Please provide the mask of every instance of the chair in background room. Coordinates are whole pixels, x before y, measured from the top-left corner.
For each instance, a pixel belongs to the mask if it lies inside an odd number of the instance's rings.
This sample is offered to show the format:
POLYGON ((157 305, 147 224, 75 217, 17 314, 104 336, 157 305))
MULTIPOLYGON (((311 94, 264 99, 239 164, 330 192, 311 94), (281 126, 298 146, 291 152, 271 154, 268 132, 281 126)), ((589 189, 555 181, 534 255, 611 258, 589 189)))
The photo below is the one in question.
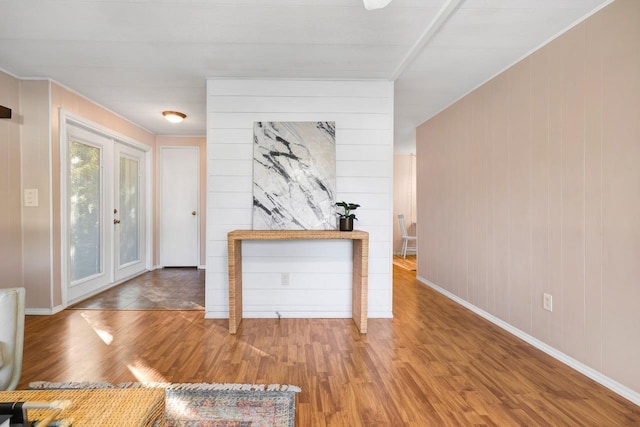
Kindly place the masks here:
POLYGON ((22 366, 24 334, 25 312, 25 288, 9 288, 7 289, 0 289, 0 390, 15 390, 18 384, 20 378, 22 366))
POLYGON ((417 236, 408 235, 407 229, 405 223, 404 214, 398 214, 398 218, 402 235, 402 249, 401 254, 403 258, 406 258, 407 251, 409 250, 413 251, 417 253, 417 236), (409 246, 409 242, 413 242, 411 246, 409 246))

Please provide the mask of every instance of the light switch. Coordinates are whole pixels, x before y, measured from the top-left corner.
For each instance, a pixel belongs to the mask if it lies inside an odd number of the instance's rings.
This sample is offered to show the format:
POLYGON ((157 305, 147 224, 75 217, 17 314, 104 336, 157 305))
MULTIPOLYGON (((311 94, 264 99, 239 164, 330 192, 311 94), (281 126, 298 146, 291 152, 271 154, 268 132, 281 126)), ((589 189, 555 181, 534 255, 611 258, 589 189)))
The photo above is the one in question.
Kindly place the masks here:
POLYGON ((38 205, 38 189, 25 189, 24 192, 24 206, 27 207, 37 207, 38 205))

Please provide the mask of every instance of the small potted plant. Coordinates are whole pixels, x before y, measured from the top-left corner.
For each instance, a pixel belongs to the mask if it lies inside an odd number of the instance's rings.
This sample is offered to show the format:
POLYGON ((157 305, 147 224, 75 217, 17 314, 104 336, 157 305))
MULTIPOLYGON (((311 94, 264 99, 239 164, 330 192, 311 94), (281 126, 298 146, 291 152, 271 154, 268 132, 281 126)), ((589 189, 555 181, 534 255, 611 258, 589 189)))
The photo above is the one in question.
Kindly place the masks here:
POLYGON ((355 215, 352 211, 356 210, 361 205, 353 203, 348 203, 343 201, 338 203, 337 201, 336 206, 343 208, 343 213, 337 212, 337 214, 340 218, 339 223, 339 227, 340 231, 353 231, 353 221, 357 219, 355 215))

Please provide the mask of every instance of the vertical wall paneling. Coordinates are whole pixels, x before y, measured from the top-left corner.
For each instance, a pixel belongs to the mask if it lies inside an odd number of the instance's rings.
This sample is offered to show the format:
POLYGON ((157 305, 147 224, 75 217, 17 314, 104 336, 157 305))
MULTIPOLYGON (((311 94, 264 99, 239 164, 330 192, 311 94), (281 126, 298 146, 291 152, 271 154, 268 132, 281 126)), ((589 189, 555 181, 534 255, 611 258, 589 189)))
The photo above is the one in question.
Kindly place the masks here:
POLYGON ((584 110, 584 24, 576 27, 561 38, 563 59, 561 104, 562 112, 561 186, 562 200, 561 238, 562 266, 562 306, 563 314, 562 351, 579 360, 584 360, 584 344, 585 340, 584 317, 584 181, 585 174, 584 165, 584 110))
POLYGON ((0 207, 0 274, 5 286, 23 286, 22 270, 15 266, 21 266, 23 261, 22 244, 22 228, 21 223, 22 205, 21 171, 20 169, 21 159, 20 128, 20 81, 10 75, 0 72, 0 105, 12 109, 12 119, 0 119, 0 198, 1 202, 0 207))
POLYGON ((598 370, 602 370, 602 353, 600 345, 602 341, 602 293, 603 289, 602 274, 602 244, 602 155, 603 151, 602 130, 603 87, 602 34, 603 14, 598 14, 586 23, 584 43, 585 47, 585 164, 585 312, 591 314, 585 318, 586 337, 585 350, 586 363, 598 370))
MULTIPOLYGON (((531 139, 532 161, 531 173, 532 199, 532 212, 531 254, 532 258, 531 273, 531 301, 532 307, 538 307, 541 303, 543 293, 549 292, 549 175, 549 103, 550 91, 548 75, 549 67, 549 50, 540 50, 531 57, 531 139)), ((539 310, 534 308, 531 312, 532 318, 532 327, 531 334, 540 340, 548 341, 549 337, 550 313, 544 310, 539 310)))
POLYGON ((478 161, 470 161, 470 184, 469 223, 470 227, 469 242, 469 253, 470 257, 468 279, 470 292, 469 299, 477 306, 486 308, 484 301, 485 290, 486 262, 486 251, 484 247, 486 240, 486 235, 484 231, 486 223, 485 200, 486 193, 485 189, 486 183, 485 177, 486 171, 486 153, 484 105, 486 91, 480 90, 475 93, 471 117, 471 124, 470 129, 477 129, 470 140, 470 159, 478 159, 478 161))
POLYGON ((619 0, 604 10, 602 31, 603 93, 602 122, 603 168, 602 172, 603 188, 602 210, 603 218, 603 258, 602 331, 603 371, 611 374, 615 378, 623 378, 640 390, 640 370, 637 363, 640 358, 640 346, 636 327, 640 322, 640 311, 637 306, 640 299, 640 265, 638 261, 640 252, 640 169, 637 164, 640 157, 640 52, 636 43, 640 38, 640 1, 619 0))
POLYGON ((487 267, 486 310, 492 313, 496 313, 495 304, 496 264, 496 233, 495 218, 496 194, 495 187, 496 151, 494 134, 494 115, 495 81, 490 81, 485 85, 486 93, 485 95, 486 121, 485 129, 486 135, 485 141, 487 145, 487 183, 485 196, 487 203, 487 267))
MULTIPOLYGON (((210 318, 228 318, 227 232, 236 229, 251 229, 253 136, 253 121, 336 121, 336 157, 337 199, 359 203, 357 228, 370 232, 369 279, 369 317, 392 317, 391 259, 393 240, 393 139, 393 83, 365 81, 213 80, 209 80, 207 87, 207 241, 206 316, 210 318)), ((285 317, 351 317, 351 244, 343 241, 309 242, 302 241, 254 242, 243 243, 243 259, 244 317, 276 317, 276 311, 285 317), (288 275, 288 285, 284 284, 283 274, 288 275)))
POLYGON ((640 49, 640 1, 617 0, 417 128, 418 236, 424 256, 418 258, 418 279, 437 286, 506 323, 509 328, 541 341, 560 358, 635 401, 640 401, 640 345, 635 327, 640 321, 640 262, 640 49), (553 311, 545 311, 542 305, 542 293, 552 294, 553 311))
POLYGON ((50 149, 50 137, 51 127, 49 101, 50 85, 48 81, 29 80, 21 82, 21 115, 23 119, 21 134, 21 168, 22 188, 38 189, 38 207, 23 208, 22 215, 23 251, 23 282, 26 289, 26 304, 28 308, 49 309, 55 306, 52 293, 56 291, 52 283, 55 276, 52 272, 56 270, 52 253, 55 249, 52 241, 53 232, 51 220, 53 196, 52 191, 52 153, 50 149))
POLYGON ((549 86, 548 117, 549 128, 548 187, 548 217, 549 221, 548 244, 548 267, 549 273, 547 291, 553 298, 553 311, 545 313, 549 318, 549 344, 556 348, 561 348, 562 342, 563 325, 562 321, 563 305, 562 278, 562 229, 561 225, 562 209, 562 171, 561 167, 562 155, 562 124, 563 112, 561 107, 562 87, 562 59, 562 44, 558 42, 551 44, 541 51, 548 51, 549 56, 547 70, 547 77, 549 86))
POLYGON ((508 195, 508 240, 509 253, 507 261, 509 268, 509 292, 510 322, 520 329, 527 332, 531 332, 531 218, 531 188, 530 95, 530 59, 527 58, 510 69, 506 74, 509 82, 508 103, 508 169, 509 190, 508 195))
POLYGON ((494 247, 494 284, 493 301, 495 313, 501 320, 509 321, 509 304, 510 292, 508 279, 509 275, 508 256, 509 252, 509 215, 508 196, 510 183, 508 178, 509 160, 509 147, 507 138, 508 126, 508 81, 506 75, 498 76, 494 90, 492 103, 493 115, 492 119, 493 145, 493 165, 494 169, 493 180, 493 196, 495 201, 493 216, 494 237, 493 241, 494 247))

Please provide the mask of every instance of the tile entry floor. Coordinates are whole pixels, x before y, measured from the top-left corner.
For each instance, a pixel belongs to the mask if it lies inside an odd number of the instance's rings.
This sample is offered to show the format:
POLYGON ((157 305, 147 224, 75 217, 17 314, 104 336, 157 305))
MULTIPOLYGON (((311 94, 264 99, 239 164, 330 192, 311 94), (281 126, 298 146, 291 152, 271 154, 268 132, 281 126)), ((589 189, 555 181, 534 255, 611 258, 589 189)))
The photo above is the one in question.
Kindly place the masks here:
MULTIPOLYGON (((135 310, 205 310, 205 270, 200 270, 196 268, 163 268, 147 272, 90 298, 69 307, 70 309, 135 310)), ((393 263, 406 270, 416 270, 416 255, 408 255, 405 259, 396 255, 393 263)))
POLYGON ((194 268, 163 268, 145 273, 68 308, 75 309, 108 309, 131 310, 204 310, 205 300, 205 271, 194 268))

